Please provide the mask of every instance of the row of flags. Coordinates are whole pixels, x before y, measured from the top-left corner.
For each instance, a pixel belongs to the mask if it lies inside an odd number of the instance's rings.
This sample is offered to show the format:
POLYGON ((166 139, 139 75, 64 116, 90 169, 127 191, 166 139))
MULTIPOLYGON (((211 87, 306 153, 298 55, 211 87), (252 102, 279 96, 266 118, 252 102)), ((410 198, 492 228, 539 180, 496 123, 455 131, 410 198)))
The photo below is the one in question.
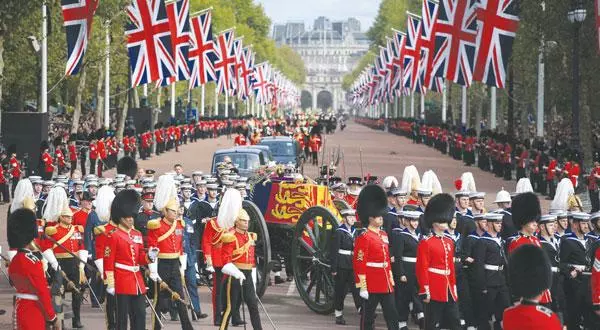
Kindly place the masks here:
POLYGON ((474 80, 499 88, 505 88, 507 66, 511 55, 514 38, 519 27, 518 0, 427 0, 423 0, 421 17, 408 12, 406 32, 393 30, 393 36, 386 38, 386 46, 380 46, 380 51, 373 65, 366 68, 352 86, 351 92, 354 104, 370 105, 383 102, 390 102, 396 96, 418 93, 424 94, 428 91, 442 92, 445 79, 468 88, 474 80))
MULTIPOLYGON (((124 9, 128 19, 125 31, 131 71, 131 87, 153 83, 159 86, 166 86, 178 81, 189 81, 189 88, 193 89, 214 81, 219 93, 245 100, 254 96, 259 104, 271 104, 274 110, 279 107, 291 107, 299 105, 300 95, 299 90, 279 71, 267 62, 255 64, 255 55, 251 45, 245 46, 242 37, 236 37, 234 29, 228 29, 214 36, 212 29, 212 11, 209 9, 190 15, 190 0, 134 0, 124 9)), ((81 67, 87 46, 94 16, 99 0, 61 0, 65 28, 67 36, 68 56, 66 75, 76 75, 81 67)))

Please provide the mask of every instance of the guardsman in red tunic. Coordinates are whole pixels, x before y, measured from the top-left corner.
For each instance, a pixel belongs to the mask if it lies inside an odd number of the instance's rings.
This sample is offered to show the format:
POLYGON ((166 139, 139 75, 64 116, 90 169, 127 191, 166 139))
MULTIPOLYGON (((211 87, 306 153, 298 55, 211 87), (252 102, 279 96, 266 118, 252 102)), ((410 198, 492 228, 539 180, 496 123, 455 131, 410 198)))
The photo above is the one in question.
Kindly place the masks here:
MULTIPOLYGON (((541 216, 541 209, 539 200, 534 193, 523 193, 516 196, 512 201, 512 218, 514 225, 520 230, 517 234, 511 238, 509 238, 508 249, 507 248, 509 255, 519 247, 523 245, 531 244, 541 248, 541 243, 538 237, 534 235, 538 232, 537 222, 541 216)), ((549 304, 552 302, 550 290, 545 290, 542 294, 540 301, 541 304, 549 304)))
POLYGON ((76 141, 72 138, 68 143, 68 147, 69 159, 71 167, 70 172, 72 176, 73 172, 77 169, 77 164, 78 158, 77 154, 76 141))
POLYGON ((139 196, 135 190, 123 190, 116 195, 111 207, 111 218, 117 225, 108 239, 103 251, 107 286, 106 292, 110 295, 116 297, 117 309, 117 316, 116 329, 127 329, 128 318, 131 320, 131 329, 145 329, 145 302, 146 286, 140 266, 155 263, 150 268, 151 278, 157 279, 157 268, 155 262, 158 255, 158 248, 150 249, 146 255, 144 248, 142 234, 134 228, 134 218, 137 213, 137 206, 139 202, 139 196))
MULTIPOLYGON (((83 227, 72 224, 72 218, 73 214, 70 208, 66 207, 60 213, 58 224, 54 226, 48 226, 45 230, 45 235, 55 240, 59 245, 49 239, 43 240, 43 254, 52 266, 56 259, 60 268, 67 275, 65 281, 69 280, 73 282, 78 289, 83 284, 87 282, 84 270, 85 265, 75 258, 71 253, 78 255, 81 260, 87 261, 88 257, 88 251, 84 249, 83 243, 84 231, 83 227)), ((72 328, 81 328, 83 327, 80 321, 80 309, 83 296, 78 290, 72 290, 72 310, 73 314, 72 323, 72 328)), ((65 290, 60 290, 60 292, 53 292, 54 300, 56 306, 62 306, 62 301, 64 298, 65 290)), ((64 285, 66 289, 69 289, 68 285, 64 285)))
POLYGON ((424 214, 424 221, 431 231, 431 235, 420 241, 417 250, 416 274, 419 284, 419 294, 423 299, 425 310, 425 329, 436 329, 438 324, 443 320, 447 327, 451 329, 460 329, 460 319, 458 307, 458 296, 456 284, 456 276, 454 259, 455 253, 453 240, 444 234, 455 215, 455 205, 454 198, 447 194, 439 194, 430 199, 424 214))
POLYGON ((357 212, 363 227, 368 229, 355 240, 353 259, 353 264, 357 286, 360 290, 360 296, 365 300, 363 310, 361 314, 361 329, 374 329, 375 309, 381 304, 388 329, 399 329, 398 317, 395 304, 394 291, 394 285, 389 248, 389 240, 385 231, 380 229, 383 224, 383 216, 388 213, 386 192, 378 185, 367 185, 360 192, 357 204, 357 212))
POLYGON ((49 324, 59 329, 60 321, 55 312, 52 304, 52 300, 44 272, 42 260, 36 245, 33 241, 37 235, 35 214, 31 209, 20 208, 11 213, 8 219, 7 232, 9 248, 17 251, 8 268, 8 275, 16 293, 14 298, 13 329, 45 329, 49 324))
POLYGON ((129 138, 129 142, 130 150, 129 156, 135 160, 136 159, 137 147, 137 140, 135 135, 131 135, 129 138))
MULTIPOLYGON (((163 218, 149 221, 147 225, 148 232, 148 236, 147 240, 149 249, 157 248, 160 252, 158 255, 158 274, 162 282, 166 283, 179 297, 169 296, 168 292, 163 290, 159 292, 159 285, 155 285, 155 294, 154 298, 155 308, 157 312, 166 312, 170 310, 171 306, 171 301, 174 299, 183 330, 193 329, 185 306, 177 299, 183 296, 183 273, 187 265, 187 255, 183 253, 183 233, 185 226, 183 219, 178 218, 179 203, 176 196, 164 196, 168 194, 156 194, 154 204, 163 214, 163 218)), ((174 180, 172 176, 168 175, 164 175, 159 178, 157 186, 157 191, 162 191, 170 189, 174 189, 174 180)), ((154 321, 154 329, 161 329, 161 325, 153 315, 154 321)))
POLYGON ((104 140, 105 139, 100 138, 97 143, 96 145, 98 153, 97 174, 98 177, 102 177, 103 166, 107 158, 106 146, 104 140))
POLYGON ((596 248, 594 255, 594 258, 592 262, 591 277, 591 296, 592 300, 593 308, 596 314, 598 314, 600 310, 600 248, 596 248))
POLYGON ((21 165, 17 158, 16 152, 16 145, 11 145, 8 149, 8 154, 10 157, 9 162, 9 166, 8 171, 9 171, 12 184, 11 191, 11 195, 14 196, 14 192, 18 182, 20 179, 22 174, 21 165))
MULTIPOLYGON (((229 224, 234 224, 234 229, 223 235, 223 246, 222 255, 224 264, 223 269, 223 273, 227 275, 225 282, 226 307, 220 326, 220 330, 227 329, 232 315, 241 303, 245 303, 247 305, 253 329, 258 330, 262 329, 255 289, 256 274, 255 243, 257 237, 256 233, 247 232, 250 218, 248 214, 241 206, 237 214, 233 213, 228 218, 229 224), (240 301, 243 296, 244 302, 240 301)), ((237 190, 231 190, 231 193, 235 194, 240 206, 242 198, 237 190)))
POLYGON ((125 156, 129 156, 131 152, 130 141, 129 137, 127 136, 128 135, 124 136, 122 140, 123 146, 123 148, 125 156))
POLYGON ((551 267, 547 257, 541 248, 528 244, 520 247, 514 250, 509 259, 509 281, 512 294, 520 299, 514 306, 505 309, 503 317, 503 330, 561 330, 562 326, 558 316, 549 309, 541 305, 541 297, 550 287, 552 278, 551 267))
POLYGON ((247 145, 247 141, 246 137, 242 134, 241 129, 240 130, 234 140, 234 145, 237 146, 243 146, 247 145))
POLYGON ((349 177, 347 183, 348 187, 347 192, 344 199, 352 208, 356 210, 356 205, 358 197, 362 184, 362 179, 359 177, 349 177))
POLYGON ((96 164, 98 157, 97 141, 96 137, 92 135, 89 145, 90 170, 89 172, 90 174, 94 174, 96 170, 96 164))
POLYGON ((58 174, 60 174, 64 173, 64 169, 66 168, 66 162, 64 154, 62 150, 62 147, 59 145, 55 152, 56 161, 58 166, 58 174))
POLYGON ((42 176, 44 180, 51 180, 54 172, 55 166, 53 163, 53 159, 51 155, 50 155, 48 151, 49 147, 47 142, 45 141, 43 142, 42 143, 42 151, 41 158, 40 158, 43 164, 44 172, 42 176))
POLYGON ((309 142, 309 148, 311 152, 312 162, 313 165, 318 165, 318 153, 320 149, 321 141, 321 137, 317 134, 313 134, 310 139, 309 142))

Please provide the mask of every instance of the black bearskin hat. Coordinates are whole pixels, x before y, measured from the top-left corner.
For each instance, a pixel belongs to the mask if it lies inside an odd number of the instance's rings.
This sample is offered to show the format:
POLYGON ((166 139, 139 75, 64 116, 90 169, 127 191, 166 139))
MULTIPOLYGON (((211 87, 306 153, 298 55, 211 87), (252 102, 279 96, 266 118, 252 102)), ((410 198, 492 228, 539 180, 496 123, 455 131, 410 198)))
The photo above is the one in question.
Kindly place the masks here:
POLYGON ((11 213, 8 218, 7 230, 8 242, 10 249, 16 249, 23 248, 33 240, 37 235, 36 215, 32 210, 25 208, 20 208, 11 213))
POLYGON ((56 148, 61 145, 62 145, 62 137, 57 137, 53 140, 53 144, 55 147, 56 148))
POLYGON ((103 129, 98 129, 96 132, 96 138, 99 140, 105 137, 105 133, 103 129))
POLYGON ((111 218, 116 224, 120 223, 121 219, 127 217, 134 217, 138 213, 140 206, 140 196, 135 190, 131 189, 127 189, 121 191, 117 193, 111 205, 111 218))
POLYGON ((369 217, 375 217, 387 214, 387 197, 385 191, 379 185, 367 185, 361 189, 357 203, 357 211, 360 221, 365 229, 369 224, 369 217))
POLYGON ((454 197, 446 193, 442 193, 436 195, 430 199, 425 210, 424 217, 425 224, 430 228, 432 227, 433 223, 449 223, 451 222, 455 212, 455 201, 454 197))
POLYGON ((7 153, 9 155, 16 154, 17 152, 17 146, 14 144, 10 144, 12 145, 8 146, 7 153))
POLYGON ((71 134, 70 134, 68 142, 73 142, 77 141, 77 134, 73 133, 71 134))
POLYGON ((40 151, 45 151, 43 150, 49 149, 49 144, 47 140, 43 140, 45 141, 42 141, 40 147, 40 151))
POLYGON ((117 164, 117 173, 119 174, 123 174, 127 175, 131 179, 135 178, 138 168, 137 162, 131 157, 127 156, 120 158, 117 164))
POLYGON ((533 222, 537 222, 541 215, 541 209, 539 199, 534 193, 528 192, 519 194, 513 198, 512 203, 512 217, 514 225, 519 229, 528 223, 533 222))
POLYGON ((551 287, 552 281, 552 275, 550 263, 546 254, 541 248, 531 244, 526 244, 516 249, 511 255, 509 259, 509 276, 510 287, 513 294, 518 297, 529 298, 533 298, 539 295, 545 290, 551 287))

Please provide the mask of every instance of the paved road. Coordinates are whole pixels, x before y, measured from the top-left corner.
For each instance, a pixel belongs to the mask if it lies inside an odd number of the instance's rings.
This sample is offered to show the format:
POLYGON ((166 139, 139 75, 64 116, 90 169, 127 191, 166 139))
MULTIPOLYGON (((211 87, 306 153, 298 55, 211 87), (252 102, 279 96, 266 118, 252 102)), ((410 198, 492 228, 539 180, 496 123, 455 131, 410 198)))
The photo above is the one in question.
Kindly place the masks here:
MULTIPOLYGON (((488 207, 493 207, 492 203, 495 193, 502 187, 509 191, 514 191, 516 183, 504 181, 475 167, 465 168, 462 163, 443 155, 432 149, 422 145, 415 145, 408 139, 350 123, 344 131, 325 137, 326 155, 340 147, 344 154, 344 158, 339 165, 339 176, 361 175, 360 155, 362 150, 362 166, 364 174, 376 175, 382 178, 388 175, 394 175, 400 180, 405 165, 415 164, 420 173, 430 169, 436 171, 445 192, 454 192, 453 183, 465 170, 473 172, 478 190, 487 193, 488 207)), ((262 300, 278 329, 322 329, 326 326, 334 326, 341 329, 357 329, 359 320, 355 312, 347 308, 346 318, 349 325, 344 327, 333 325, 333 315, 318 315, 309 310, 300 299, 293 283, 286 283, 269 287, 262 300)), ((217 149, 231 146, 234 142, 224 137, 213 140, 206 140, 183 146, 180 153, 171 152, 139 163, 141 167, 154 169, 159 173, 170 171, 174 163, 181 163, 187 173, 197 170, 209 171, 212 153, 217 149)), ((11 318, 11 290, 5 277, 0 274, 0 309, 5 309, 7 314, 0 316, 0 328, 8 328, 11 318)), ((82 307, 82 321, 87 329, 101 329, 105 323, 99 310, 92 310, 88 304, 82 307)), ((7 206, 0 206, 0 245, 6 250, 5 216, 7 206)), ((201 288, 202 309, 205 313, 210 311, 210 293, 208 288, 201 288)), ((194 323, 196 329, 211 329, 209 320, 194 323)), ((272 328, 265 314, 261 313, 263 326, 266 330, 272 328)), ((316 167, 306 166, 305 172, 314 177, 317 172, 316 167)), ((168 321, 166 329, 179 329, 178 324, 168 321)), ((379 329, 384 329, 383 317, 379 315, 377 325, 379 329)), ((352 305, 349 298, 345 306, 352 305)))

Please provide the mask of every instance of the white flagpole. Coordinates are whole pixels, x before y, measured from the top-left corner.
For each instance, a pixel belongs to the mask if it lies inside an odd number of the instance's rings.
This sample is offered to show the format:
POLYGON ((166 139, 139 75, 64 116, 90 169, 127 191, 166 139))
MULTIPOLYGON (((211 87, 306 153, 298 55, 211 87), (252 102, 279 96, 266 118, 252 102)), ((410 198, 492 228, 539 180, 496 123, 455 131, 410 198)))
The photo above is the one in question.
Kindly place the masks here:
POLYGON ((461 123, 464 125, 466 125, 467 121, 467 88, 468 87, 464 86, 462 88, 462 108, 461 115, 462 113, 461 119, 461 123))
POLYGON ((388 117, 388 102, 385 102, 385 109, 384 118, 387 119, 388 117))
POLYGON ((216 86, 215 89, 215 103, 213 111, 213 116, 217 116, 219 114, 218 103, 218 86, 216 86))
POLYGON ((411 118, 415 118, 415 107, 414 92, 411 92, 410 107, 410 116, 411 118))
POLYGON ((143 95, 146 99, 148 96, 148 86, 149 85, 145 84, 143 86, 143 95))
POLYGON ((251 115, 254 116, 255 112, 255 103, 256 103, 254 98, 249 99, 251 100, 251 115))
POLYGON ((228 109, 229 103, 228 105, 229 100, 228 95, 228 90, 226 90, 225 93, 225 110, 224 114, 225 118, 228 118, 228 109))
POLYGON ((496 116, 497 118, 497 112, 496 108, 497 104, 497 100, 496 91, 497 93, 496 87, 491 87, 491 95, 490 120, 490 128, 492 129, 496 129, 497 123, 496 116))
POLYGON ((47 37, 48 39, 47 23, 48 19, 47 14, 47 8, 46 1, 43 1, 42 6, 42 21, 41 60, 41 74, 40 109, 39 109, 41 113, 47 113, 47 37))
POLYGON ((538 59, 538 91, 537 114, 536 122, 537 130, 537 137, 543 137, 544 133, 544 103, 545 81, 545 71, 543 41, 539 52, 538 59))
POLYGON ((398 118, 399 110, 399 106, 398 97, 397 94, 394 98, 394 118, 398 118))
POLYGON ((171 118, 174 118, 175 116, 175 94, 176 96, 175 89, 175 83, 174 81, 171 85, 171 95, 170 110, 170 114, 171 118))
POLYGON ((105 73, 104 104, 104 126, 107 130, 110 126, 110 21, 106 21, 105 28, 105 73))
POLYGON ((405 118, 406 118, 406 95, 402 94, 402 117, 405 118))
POLYGON ((425 119, 425 102, 424 95, 422 92, 420 95, 420 109, 421 107, 420 113, 420 117, 421 119, 425 119))
POLYGON ((201 108, 200 113, 201 111, 201 116, 204 117, 205 115, 205 85, 201 85, 201 108))
POLYGON ((442 122, 445 123, 447 119, 447 84, 445 80, 442 86, 443 90, 442 91, 442 122))

